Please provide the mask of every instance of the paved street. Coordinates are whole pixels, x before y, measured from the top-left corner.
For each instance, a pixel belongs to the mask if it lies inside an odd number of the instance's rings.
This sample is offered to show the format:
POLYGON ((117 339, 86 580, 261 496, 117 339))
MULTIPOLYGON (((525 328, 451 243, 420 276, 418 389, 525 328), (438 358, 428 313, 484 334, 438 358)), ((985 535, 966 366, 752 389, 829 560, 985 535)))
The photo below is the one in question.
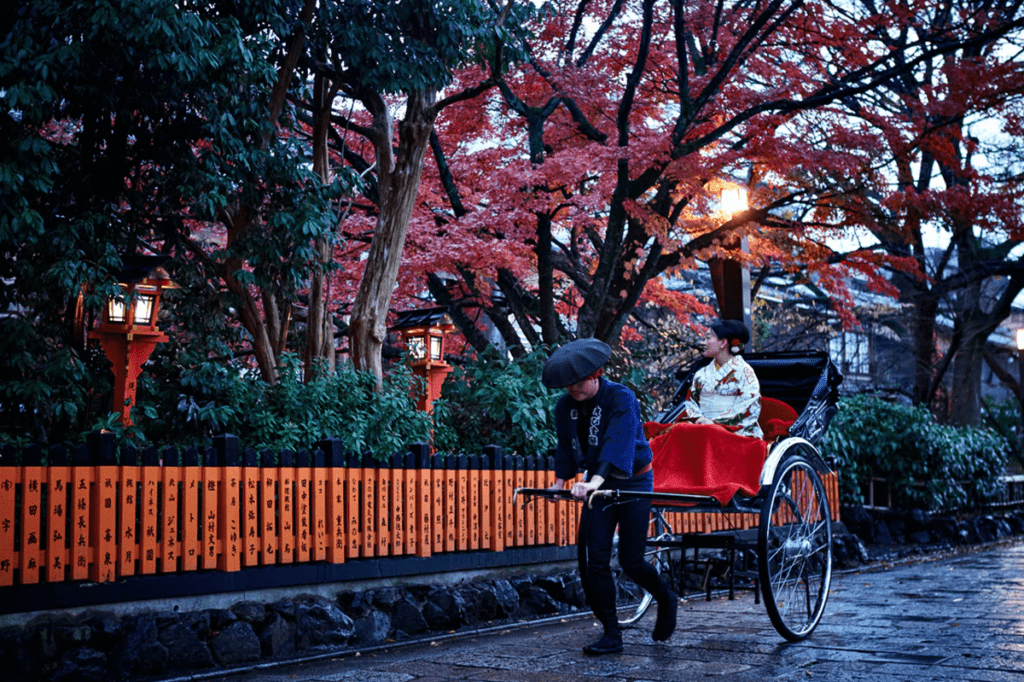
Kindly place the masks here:
POLYGON ((812 637, 803 643, 788 644, 775 633, 762 606, 754 604, 751 593, 740 594, 736 600, 690 601, 681 604, 679 628, 670 643, 654 644, 649 638, 654 619, 652 610, 638 628, 627 632, 625 653, 596 659, 584 656, 579 649, 599 634, 592 619, 579 619, 415 645, 250 672, 224 679, 251 682, 320 682, 350 680, 385 682, 456 680, 491 681, 688 680, 708 677, 732 680, 974 680, 985 681, 1024 680, 1024 543, 1012 543, 970 554, 900 565, 894 568, 836 576, 825 617, 812 637))

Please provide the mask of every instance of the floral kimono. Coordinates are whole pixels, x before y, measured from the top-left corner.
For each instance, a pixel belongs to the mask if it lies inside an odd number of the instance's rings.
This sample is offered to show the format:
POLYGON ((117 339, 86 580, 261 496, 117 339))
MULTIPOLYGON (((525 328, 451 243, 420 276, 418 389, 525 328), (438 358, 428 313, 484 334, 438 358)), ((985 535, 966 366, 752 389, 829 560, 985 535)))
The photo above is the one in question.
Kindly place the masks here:
POLYGON ((741 435, 762 438, 762 431, 758 424, 760 413, 760 386, 754 371, 741 356, 734 356, 728 363, 717 368, 715 360, 697 371, 686 397, 684 409, 678 421, 704 423, 713 422, 724 426, 741 435))

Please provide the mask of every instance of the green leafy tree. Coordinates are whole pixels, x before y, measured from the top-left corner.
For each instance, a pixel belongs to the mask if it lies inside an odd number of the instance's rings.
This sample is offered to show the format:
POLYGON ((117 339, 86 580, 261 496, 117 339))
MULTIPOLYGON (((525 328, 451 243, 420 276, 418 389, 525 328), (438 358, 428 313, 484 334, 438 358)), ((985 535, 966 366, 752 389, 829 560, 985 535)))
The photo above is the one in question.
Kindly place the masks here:
MULTIPOLYGON (((0 398, 5 426, 23 432, 27 421, 33 440, 59 440, 83 426, 101 403, 107 368, 100 352, 87 349, 84 336, 90 320, 114 289, 124 255, 157 252, 179 259, 173 270, 187 294, 178 298, 192 317, 235 315, 245 329, 262 373, 272 383, 285 336, 281 320, 303 284, 313 260, 310 245, 322 229, 331 194, 297 158, 297 144, 275 126, 284 107, 284 90, 277 85, 289 62, 270 62, 281 41, 301 23, 289 3, 235 3, 230 14, 223 5, 197 6, 158 0, 118 0, 101 3, 44 1, 18 4, 0 42, 0 208, 0 358, 0 398), (207 228, 214 219, 228 226, 222 234, 207 228), (223 278, 230 295, 221 297, 216 278, 223 278)), ((201 357, 207 330, 228 331, 224 325, 191 326, 192 353, 201 357)))

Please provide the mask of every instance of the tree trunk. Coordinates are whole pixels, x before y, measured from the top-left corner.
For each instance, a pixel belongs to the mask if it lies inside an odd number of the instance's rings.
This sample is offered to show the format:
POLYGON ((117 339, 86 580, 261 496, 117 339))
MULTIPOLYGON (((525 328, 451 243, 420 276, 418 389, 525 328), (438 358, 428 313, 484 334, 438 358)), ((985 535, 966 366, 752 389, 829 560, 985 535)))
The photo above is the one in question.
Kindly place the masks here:
POLYGON ((984 339, 978 336, 974 336, 961 346, 953 361, 952 384, 950 388, 950 404, 949 419, 954 425, 977 425, 980 420, 980 380, 984 349, 984 339))
MULTIPOLYGON (((323 361, 322 370, 332 374, 335 367, 333 328, 328 308, 329 298, 327 274, 333 250, 331 241, 325 237, 318 237, 315 242, 314 247, 317 257, 317 264, 311 274, 307 320, 307 335, 304 357, 305 381, 313 379, 317 373, 318 361, 323 361)), ((328 153, 328 136, 330 125, 331 106, 335 92, 324 75, 317 75, 314 85, 313 138, 313 169, 325 186, 331 184, 331 176, 328 153)))
POLYGON ((370 247, 366 265, 352 310, 349 336, 350 354, 355 369, 371 372, 378 377, 378 387, 383 374, 381 353, 386 336, 386 320, 419 187, 423 162, 436 114, 433 106, 436 98, 435 91, 415 91, 409 97, 404 118, 400 125, 397 158, 392 151, 392 123, 386 105, 376 93, 364 93, 363 102, 373 114, 374 145, 377 159, 380 197, 380 214, 370 247))
POLYGON ((934 369, 935 351, 935 319, 939 301, 927 291, 927 283, 921 282, 913 307, 913 366, 914 378, 913 401, 915 405, 927 404, 930 400, 934 369))
POLYGON ((554 284, 553 265, 551 253, 552 248, 551 217, 548 213, 537 213, 537 228, 538 286, 539 312, 542 339, 545 344, 552 347, 558 342, 559 338, 557 319, 554 296, 554 284))
POLYGON ((247 288, 239 283, 233 273, 242 267, 241 259, 229 259, 222 264, 221 275, 227 287, 241 302, 239 316, 242 324, 252 337, 253 352, 263 380, 270 384, 275 384, 277 379, 276 349, 271 337, 264 317, 262 316, 255 300, 247 288))

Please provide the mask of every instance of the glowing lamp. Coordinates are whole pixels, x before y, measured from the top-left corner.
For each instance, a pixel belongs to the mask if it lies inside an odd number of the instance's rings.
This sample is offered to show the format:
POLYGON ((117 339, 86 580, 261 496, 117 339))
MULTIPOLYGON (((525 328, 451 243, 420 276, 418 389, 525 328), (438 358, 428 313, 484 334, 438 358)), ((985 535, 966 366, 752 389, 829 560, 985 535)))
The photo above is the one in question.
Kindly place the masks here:
POLYGON ((137 380, 143 366, 158 343, 167 341, 168 337, 157 328, 161 291, 176 286, 160 265, 166 258, 153 256, 132 256, 124 258, 125 268, 118 293, 108 299, 102 323, 88 335, 90 339, 99 340, 112 367, 115 377, 113 406, 125 426, 131 425, 131 408, 135 403, 137 380))
POLYGON ((107 321, 114 324, 123 324, 127 322, 127 307, 124 299, 119 296, 112 296, 108 299, 107 310, 107 321))
POLYGON ((418 406, 425 411, 430 411, 433 401, 440 397, 442 384, 452 369, 445 361, 445 344, 447 334, 455 327, 443 307, 434 309, 407 311, 400 314, 392 330, 400 335, 412 364, 413 372, 426 380, 426 392, 419 397, 418 406))
POLYGON ((426 360, 427 355, 426 348, 425 337, 420 335, 406 337, 406 345, 409 354, 414 363, 418 363, 426 360))
POLYGON ((747 194, 745 189, 741 187, 732 187, 721 190, 721 205, 723 212, 731 216, 748 208, 747 203, 747 194))
POLYGON ((135 289, 136 297, 133 318, 133 325, 152 326, 155 324, 156 305, 159 289, 159 287, 148 285, 138 285, 135 289))

